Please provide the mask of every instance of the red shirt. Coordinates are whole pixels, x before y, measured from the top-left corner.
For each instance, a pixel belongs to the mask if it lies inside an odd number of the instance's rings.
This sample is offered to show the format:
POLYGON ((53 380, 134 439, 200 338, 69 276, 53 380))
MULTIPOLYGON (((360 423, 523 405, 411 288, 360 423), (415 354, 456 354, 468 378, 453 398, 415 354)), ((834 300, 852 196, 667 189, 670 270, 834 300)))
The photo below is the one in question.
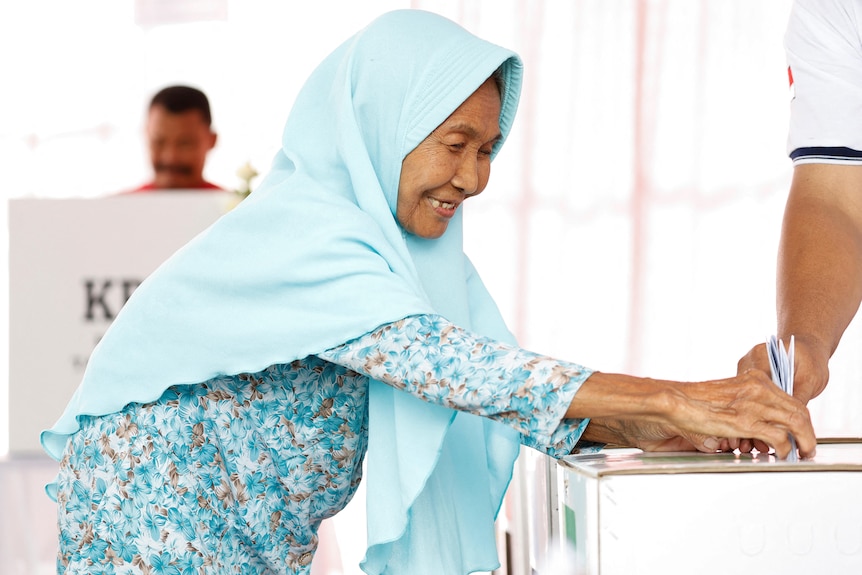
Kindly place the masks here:
MULTIPOLYGON (((167 189, 156 187, 154 183, 152 182, 129 191, 128 193, 159 191, 171 191, 167 189)), ((190 189, 206 191, 224 191, 224 189, 216 185, 205 181, 203 185, 196 188, 190 188, 190 189)))

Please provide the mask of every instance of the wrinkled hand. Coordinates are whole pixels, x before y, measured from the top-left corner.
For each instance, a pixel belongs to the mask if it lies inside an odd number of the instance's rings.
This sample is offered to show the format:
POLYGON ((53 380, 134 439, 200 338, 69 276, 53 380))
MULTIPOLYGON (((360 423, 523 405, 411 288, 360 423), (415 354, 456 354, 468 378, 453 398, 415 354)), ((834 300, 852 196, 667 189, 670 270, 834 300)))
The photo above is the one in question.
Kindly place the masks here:
POLYGON ((650 381, 643 388, 639 385, 625 388, 625 392, 618 395, 617 404, 644 401, 640 414, 629 406, 623 405, 620 412, 592 418, 589 426, 597 426, 593 433, 610 433, 623 444, 634 445, 647 451, 696 450, 711 453, 723 449, 722 438, 745 437, 752 438, 764 447, 764 452, 772 445, 778 458, 786 458, 790 452, 791 445, 788 434, 795 436, 801 457, 813 457, 816 447, 816 440, 807 409, 800 401, 783 392, 763 371, 753 369, 728 379, 691 383, 650 381))
MULTIPOLYGON (((660 451, 664 452, 679 451, 697 451, 696 445, 703 445, 704 441, 697 438, 689 440, 681 436, 678 430, 672 427, 651 421, 644 421, 636 418, 626 419, 609 416, 607 417, 592 417, 588 426, 582 438, 601 443, 627 447, 636 447, 646 451, 660 451)), ((703 449, 714 452, 716 449, 703 449)))
POLYGON ((624 425, 634 445, 644 451, 653 452, 662 452, 701 451, 713 452, 717 451, 717 443, 709 438, 692 434, 689 440, 680 435, 678 431, 669 426, 664 426, 653 423, 645 423, 634 421, 627 421, 624 425))
MULTIPOLYGON (((681 428, 684 437, 689 433, 711 435, 713 438, 747 437, 773 447, 777 456, 783 459, 787 457, 791 448, 789 433, 796 439, 801 457, 813 457, 816 449, 816 438, 807 408, 799 399, 789 396, 773 383, 770 376, 758 369, 749 369, 733 378, 687 385, 682 388, 690 400, 681 405, 692 407, 689 413, 682 411, 676 423, 681 428)), ((705 442, 702 446, 695 444, 699 449, 708 446, 705 442)))
MULTIPOLYGON (((817 352, 820 348, 814 342, 803 336, 794 337, 794 384, 793 395, 805 405, 824 390, 829 379, 828 360, 828 352, 823 351, 817 352)), ((758 369, 770 374, 770 368, 766 344, 759 344, 751 349, 748 353, 739 360, 737 368, 738 375, 750 369, 758 369)), ((759 451, 766 451, 767 445, 749 438, 733 439, 722 440, 722 448, 738 449, 742 452, 750 452, 754 447, 759 451)))

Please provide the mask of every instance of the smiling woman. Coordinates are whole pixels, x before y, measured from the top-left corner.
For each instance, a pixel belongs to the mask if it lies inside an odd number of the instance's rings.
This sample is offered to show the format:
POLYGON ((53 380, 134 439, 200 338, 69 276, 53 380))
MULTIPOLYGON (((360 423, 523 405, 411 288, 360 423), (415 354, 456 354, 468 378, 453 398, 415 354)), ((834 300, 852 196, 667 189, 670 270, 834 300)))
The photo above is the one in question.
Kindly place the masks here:
POLYGON ((490 78, 412 151, 403 160, 399 185, 396 216, 404 230, 420 237, 430 239, 438 238, 445 232, 449 222, 465 199, 479 194, 486 188, 490 175, 490 160, 494 146, 499 139, 500 91, 496 80, 490 78))

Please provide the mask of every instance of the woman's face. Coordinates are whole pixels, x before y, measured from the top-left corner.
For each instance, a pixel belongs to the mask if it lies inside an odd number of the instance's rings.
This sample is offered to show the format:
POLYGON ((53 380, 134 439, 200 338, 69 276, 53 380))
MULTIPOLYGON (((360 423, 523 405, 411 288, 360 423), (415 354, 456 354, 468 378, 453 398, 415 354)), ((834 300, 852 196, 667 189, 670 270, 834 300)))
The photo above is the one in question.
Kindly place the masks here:
POLYGON ((501 101, 496 82, 489 78, 439 126, 403 159, 398 192, 396 214, 397 220, 405 230, 422 238, 432 239, 440 237, 446 230, 449 222, 465 199, 483 192, 489 178, 492 147, 500 137, 499 120, 501 101))

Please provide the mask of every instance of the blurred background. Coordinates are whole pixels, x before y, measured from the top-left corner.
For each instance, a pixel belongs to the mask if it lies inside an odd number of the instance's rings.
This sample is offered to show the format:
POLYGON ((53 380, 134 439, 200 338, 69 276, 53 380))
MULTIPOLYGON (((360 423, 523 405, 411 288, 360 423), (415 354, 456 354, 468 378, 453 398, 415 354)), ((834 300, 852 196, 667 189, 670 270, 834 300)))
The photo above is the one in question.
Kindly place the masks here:
MULTIPOLYGON (((785 149, 789 95, 783 40, 790 0, 314 0, 20 0, 0 3, 0 154, 3 226, 7 224, 7 198, 104 197, 141 185, 150 177, 143 131, 147 103, 155 91, 174 82, 197 86, 209 95, 218 143, 207 162, 206 179, 231 190, 241 184, 235 172, 247 161, 264 174, 279 144, 282 127, 295 95, 314 66, 339 43, 383 11, 419 7, 447 16, 480 36, 517 51, 525 61, 525 88, 512 137, 496 160, 488 190, 465 206, 466 248, 523 347, 605 370, 662 378, 712 379, 734 374, 738 358, 775 331, 774 276, 778 231, 792 168, 785 149)), ((859 322, 854 322, 834 358, 830 388, 810 405, 819 437, 862 437, 862 420, 851 416, 862 404, 859 322)), ((8 376, 0 372, 0 456, 8 451, 8 376)), ((8 299, 7 261, 0 262, 0 292, 8 299)), ((0 336, 0 360, 8 366, 8 328, 0 336)), ((7 258, 8 230, 3 231, 0 258, 7 258)), ((8 305, 0 308, 0 323, 8 325, 8 305)), ((27 385, 51 385, 36 378, 27 385)))

